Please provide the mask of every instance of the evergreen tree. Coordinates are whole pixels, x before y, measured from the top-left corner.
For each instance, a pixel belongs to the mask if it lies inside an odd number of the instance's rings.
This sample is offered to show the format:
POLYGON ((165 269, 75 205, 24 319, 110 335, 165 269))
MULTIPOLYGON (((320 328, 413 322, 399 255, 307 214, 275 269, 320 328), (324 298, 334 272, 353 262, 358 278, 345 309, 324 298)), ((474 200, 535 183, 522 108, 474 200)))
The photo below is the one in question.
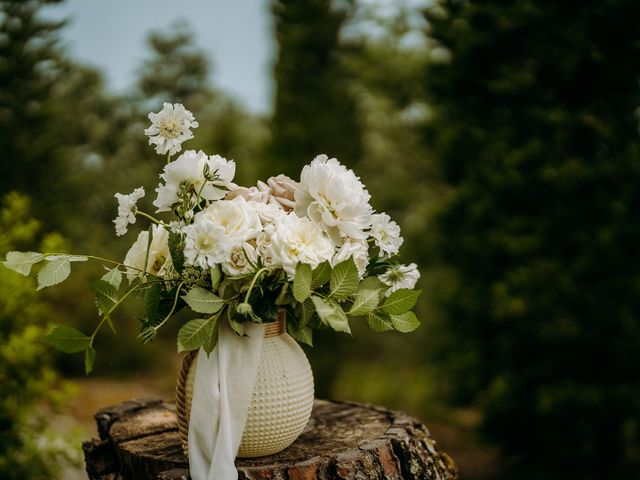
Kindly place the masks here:
POLYGON ((324 153, 336 157, 344 163, 353 164, 361 158, 361 129, 358 121, 356 105, 350 87, 347 71, 342 63, 343 47, 340 42, 340 34, 351 9, 349 4, 341 8, 334 7, 331 0, 277 0, 272 3, 272 9, 275 20, 278 55, 274 70, 275 80, 275 108, 271 123, 272 140, 270 147, 270 163, 264 169, 267 176, 283 172, 292 176, 297 176, 302 166, 311 161, 317 154, 324 153))
MULTIPOLYGON (((16 189, 26 193, 40 195, 44 192, 51 193, 57 186, 50 181, 59 176, 59 151, 56 147, 53 133, 50 128, 54 114, 49 98, 58 76, 60 54, 57 48, 58 31, 65 22, 46 20, 40 15, 43 7, 61 2, 57 0, 1 0, 0 5, 0 150, 2 157, 0 164, 0 194, 16 189), (33 174, 40 171, 40 175, 33 174)), ((43 201, 36 205, 42 209, 47 202, 43 201)))
POLYGON ((567 2, 519 0, 513 2, 445 0, 427 12, 431 35, 441 46, 425 77, 434 116, 425 135, 448 181, 456 188, 440 217, 440 258, 450 267, 456 279, 443 302, 453 343, 447 346, 461 397, 470 400, 484 399, 486 432, 517 460, 518 478, 636 478, 640 472, 637 453, 640 441, 640 274, 640 142, 634 110, 640 105, 640 29, 640 3, 633 0, 567 2))

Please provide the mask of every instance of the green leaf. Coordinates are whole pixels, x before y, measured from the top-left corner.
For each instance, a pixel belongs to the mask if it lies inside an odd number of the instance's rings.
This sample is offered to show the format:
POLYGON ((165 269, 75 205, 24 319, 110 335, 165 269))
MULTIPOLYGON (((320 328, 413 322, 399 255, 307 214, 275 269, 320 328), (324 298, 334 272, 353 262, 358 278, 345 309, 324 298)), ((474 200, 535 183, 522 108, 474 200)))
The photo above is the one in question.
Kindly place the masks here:
POLYGON ((144 307, 145 315, 147 319, 155 324, 158 320, 160 310, 161 296, 162 286, 160 283, 156 283, 151 286, 145 290, 144 299, 144 307))
POLYGON ((85 372, 87 375, 91 373, 93 369, 93 366, 95 362, 96 352, 94 348, 90 345, 88 345, 87 348, 84 353, 85 353, 84 361, 85 367, 85 372))
POLYGON ((221 310, 225 303, 223 299, 201 287, 195 287, 182 297, 184 300, 194 312, 200 313, 211 314, 216 313, 221 310))
POLYGON ((96 302, 103 314, 108 315, 112 307, 119 301, 117 288, 112 284, 107 281, 102 279, 98 279, 91 283, 91 287, 94 291, 96 295, 96 302))
POLYGON ((211 354, 217 344, 218 340, 219 330, 219 323, 217 322, 217 318, 212 318, 213 324, 206 340, 202 347, 205 351, 207 355, 211 354))
POLYGON ((291 337, 297 341, 308 345, 313 347, 313 330, 309 327, 301 326, 296 323, 298 322, 287 322, 287 331, 291 337))
POLYGON ((279 294, 274 303, 279 306, 284 305, 290 304, 292 299, 289 290, 289 283, 284 283, 279 294))
POLYGON ((119 289, 122 281, 123 276, 121 272, 117 266, 106 273, 106 274, 101 277, 101 279, 111 284, 117 289, 119 289))
POLYGON ((384 313, 378 312, 372 312, 367 315, 367 323, 371 329, 377 332, 382 332, 386 331, 393 330, 393 325, 390 316, 384 313))
POLYGON ((422 290, 401 289, 394 292, 388 297, 380 308, 385 313, 398 315, 409 311, 415 304, 422 290))
POLYGON ((219 264, 218 266, 217 264, 210 268, 210 277, 212 286, 212 290, 217 290, 220 284, 220 282, 222 278, 222 274, 219 264))
POLYGON ((77 353, 85 351, 90 344, 90 338, 78 330, 72 327, 64 325, 56 326, 51 333, 44 338, 49 344, 66 353, 77 353))
POLYGON ((374 310, 378 305, 382 291, 381 289, 369 288, 368 285, 362 285, 366 283, 363 280, 357 292, 352 306, 347 315, 353 315, 355 316, 368 314, 374 310))
POLYGON ((239 322, 230 318, 229 320, 228 320, 231 327, 234 331, 236 333, 241 336, 245 336, 245 324, 241 322, 239 322))
POLYGON ((328 282, 330 278, 331 272, 331 267, 329 262, 323 262, 316 267, 313 271, 312 276, 311 288, 315 290, 328 282))
POLYGON ((304 302, 311 295, 312 271, 310 264, 298 263, 296 267, 295 275, 293 283, 293 297, 299 302, 304 302))
POLYGON ((47 287, 58 284, 65 280, 69 275, 71 271, 69 257, 60 257, 52 260, 48 260, 42 269, 38 273, 37 280, 38 278, 38 286, 37 291, 47 287))
POLYGON ((330 278, 330 297, 340 300, 346 299, 350 296, 355 293, 358 287, 359 281, 358 271, 352 258, 350 258, 338 264, 332 270, 330 278))
POLYGON ((311 297, 317 312, 322 321, 334 330, 340 332, 351 333, 347 318, 343 310, 337 303, 323 300, 319 297, 313 296, 311 297))
POLYGON ((306 326, 310 322, 313 317, 315 313, 315 308, 314 303, 310 297, 305 302, 301 304, 299 321, 301 326, 306 326))
POLYGON ((212 332, 217 321, 217 317, 211 317, 206 319, 196 319, 188 322, 178 331, 178 353, 186 351, 196 350, 206 345, 208 346, 211 340, 212 332))
POLYGON ((178 273, 182 273, 184 266, 184 254, 183 252, 184 248, 182 237, 179 233, 174 232, 170 232, 168 238, 168 244, 169 250, 173 264, 175 269, 178 273))
POLYGON ((45 258, 43 254, 36 252, 25 252, 11 251, 7 253, 5 261, 3 263, 6 267, 23 275, 28 276, 33 265, 41 261, 45 258))
POLYGON ((413 331, 419 327, 421 323, 413 312, 409 311, 399 315, 391 315, 391 321, 394 328, 398 331, 403 333, 407 333, 413 331))

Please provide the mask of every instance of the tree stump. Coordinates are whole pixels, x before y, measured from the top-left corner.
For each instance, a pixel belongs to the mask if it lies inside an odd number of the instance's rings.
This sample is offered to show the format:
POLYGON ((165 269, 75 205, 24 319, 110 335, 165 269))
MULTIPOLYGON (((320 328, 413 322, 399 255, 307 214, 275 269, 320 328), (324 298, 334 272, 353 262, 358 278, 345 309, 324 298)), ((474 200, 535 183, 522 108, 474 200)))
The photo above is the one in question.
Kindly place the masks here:
MULTIPOLYGON (((310 421, 302 435, 286 450, 271 456, 236 460, 240 480, 254 480, 405 479, 418 479, 433 480, 457 479, 456 467, 448 455, 438 450, 426 427, 417 420, 402 413, 364 404, 316 400, 310 421)), ((170 480, 189 480, 188 461, 181 449, 174 404, 157 399, 131 400, 132 401, 99 410, 95 415, 99 437, 83 444, 87 472, 91 480, 139 480, 153 479, 170 480)))

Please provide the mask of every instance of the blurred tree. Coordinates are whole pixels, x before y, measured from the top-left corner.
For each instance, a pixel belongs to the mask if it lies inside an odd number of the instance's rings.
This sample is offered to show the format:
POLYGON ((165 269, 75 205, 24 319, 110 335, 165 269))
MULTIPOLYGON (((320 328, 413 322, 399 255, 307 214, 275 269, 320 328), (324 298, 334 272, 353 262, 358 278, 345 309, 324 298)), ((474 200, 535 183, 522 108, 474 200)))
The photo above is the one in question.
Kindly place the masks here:
POLYGON ((443 173, 456 189, 439 217, 441 260, 450 267, 453 281, 442 301, 449 320, 450 343, 445 346, 460 400, 483 400, 486 432, 516 461, 517 478, 637 478, 640 429, 640 261, 637 251, 640 240, 640 142, 634 111, 640 103, 640 29, 640 3, 633 0, 567 2, 520 0, 512 2, 443 0, 426 11, 432 38, 440 43, 433 51, 425 78, 434 114, 426 131, 426 141, 439 160, 443 173))
MULTIPOLYGON (((79 453, 64 432, 56 431, 48 425, 50 413, 46 407, 59 404, 65 396, 55 370, 51 367, 52 359, 49 349, 43 344, 42 339, 49 322, 55 320, 56 310, 36 293, 33 278, 25 278, 1 266, 0 271, 0 380, 2 387, 0 391, 0 478, 10 480, 59 478, 61 466, 69 462, 78 463, 79 453)), ((42 225, 29 217, 29 202, 27 198, 14 193, 4 195, 0 210, 0 256, 4 257, 7 251, 17 248, 24 249, 38 248, 34 241, 42 225)), ((57 251, 60 242, 56 234, 44 237, 41 251, 57 251)))
POLYGON ((275 20, 278 55, 274 69, 275 81, 275 107, 271 123, 272 138, 269 148, 270 163, 264 167, 264 177, 284 173, 293 177, 298 175, 302 166, 310 162, 317 154, 325 153, 351 165, 360 160, 362 151, 361 140, 362 134, 356 105, 353 94, 350 89, 348 73, 343 64, 344 45, 340 44, 340 34, 354 2, 345 2, 339 7, 330 0, 273 0, 272 9, 275 20))
POLYGON ((4 160, 0 163, 0 194, 16 189, 22 192, 39 196, 35 206, 41 211, 46 210, 47 202, 43 199, 59 189, 59 184, 50 180, 60 177, 60 159, 55 137, 50 128, 53 116, 51 108, 50 95, 59 74, 58 68, 60 53, 57 46, 58 38, 57 32, 65 23, 43 19, 41 13, 44 6, 59 3, 59 0, 1 0, 0 5, 0 151, 4 160))

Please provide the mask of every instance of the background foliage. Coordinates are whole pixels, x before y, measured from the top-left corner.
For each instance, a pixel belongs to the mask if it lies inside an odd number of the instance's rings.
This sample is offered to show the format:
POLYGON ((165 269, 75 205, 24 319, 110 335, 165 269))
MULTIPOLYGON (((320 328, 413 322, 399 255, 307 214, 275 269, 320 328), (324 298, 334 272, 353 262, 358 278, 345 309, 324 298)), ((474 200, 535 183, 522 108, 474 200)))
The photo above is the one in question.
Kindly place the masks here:
MULTIPOLYGON (((148 51, 130 91, 118 94, 108 91, 101 72, 75 62, 57 42, 64 22, 47 21, 41 11, 54 0, 0 0, 0 194, 4 195, 0 254, 11 248, 36 248, 44 231, 60 231, 71 251, 121 258, 129 246, 113 236, 114 192, 128 192, 140 185, 153 192, 162 162, 145 143, 146 114, 165 101, 182 101, 201 123, 191 147, 237 160, 239 184, 283 172, 294 175, 318 153, 328 153, 355 169, 371 192, 375 209, 388 212, 404 229, 404 261, 421 260, 423 301, 417 308, 424 326, 410 336, 370 334, 365 326, 351 325, 355 336, 319 335, 310 353, 319 395, 381 403, 422 416, 468 478, 632 478, 640 473, 640 364, 638 182, 640 175, 640 152, 637 109, 640 105, 640 6, 630 0, 571 2, 517 0, 513 2, 444 0, 429 3, 422 13, 408 2, 395 2, 391 13, 371 2, 315 0, 270 2, 278 51, 273 68, 275 95, 271 114, 254 115, 211 82, 213 66, 185 23, 149 35, 148 51), (30 196, 36 222, 30 219, 26 198, 10 191, 30 196)), ((89 332, 96 312, 86 282, 101 272, 100 266, 82 266, 52 297, 36 294, 30 281, 0 268, 0 311, 0 467, 22 472, 16 478, 41 478, 60 457, 33 436, 58 384, 52 366, 71 376, 82 371, 82 358, 64 356, 47 363, 50 353, 37 338, 57 314, 89 332)), ((137 343, 134 302, 116 320, 122 335, 100 337, 109 359, 96 365, 96 375, 171 372, 176 326, 150 348, 137 343)))

